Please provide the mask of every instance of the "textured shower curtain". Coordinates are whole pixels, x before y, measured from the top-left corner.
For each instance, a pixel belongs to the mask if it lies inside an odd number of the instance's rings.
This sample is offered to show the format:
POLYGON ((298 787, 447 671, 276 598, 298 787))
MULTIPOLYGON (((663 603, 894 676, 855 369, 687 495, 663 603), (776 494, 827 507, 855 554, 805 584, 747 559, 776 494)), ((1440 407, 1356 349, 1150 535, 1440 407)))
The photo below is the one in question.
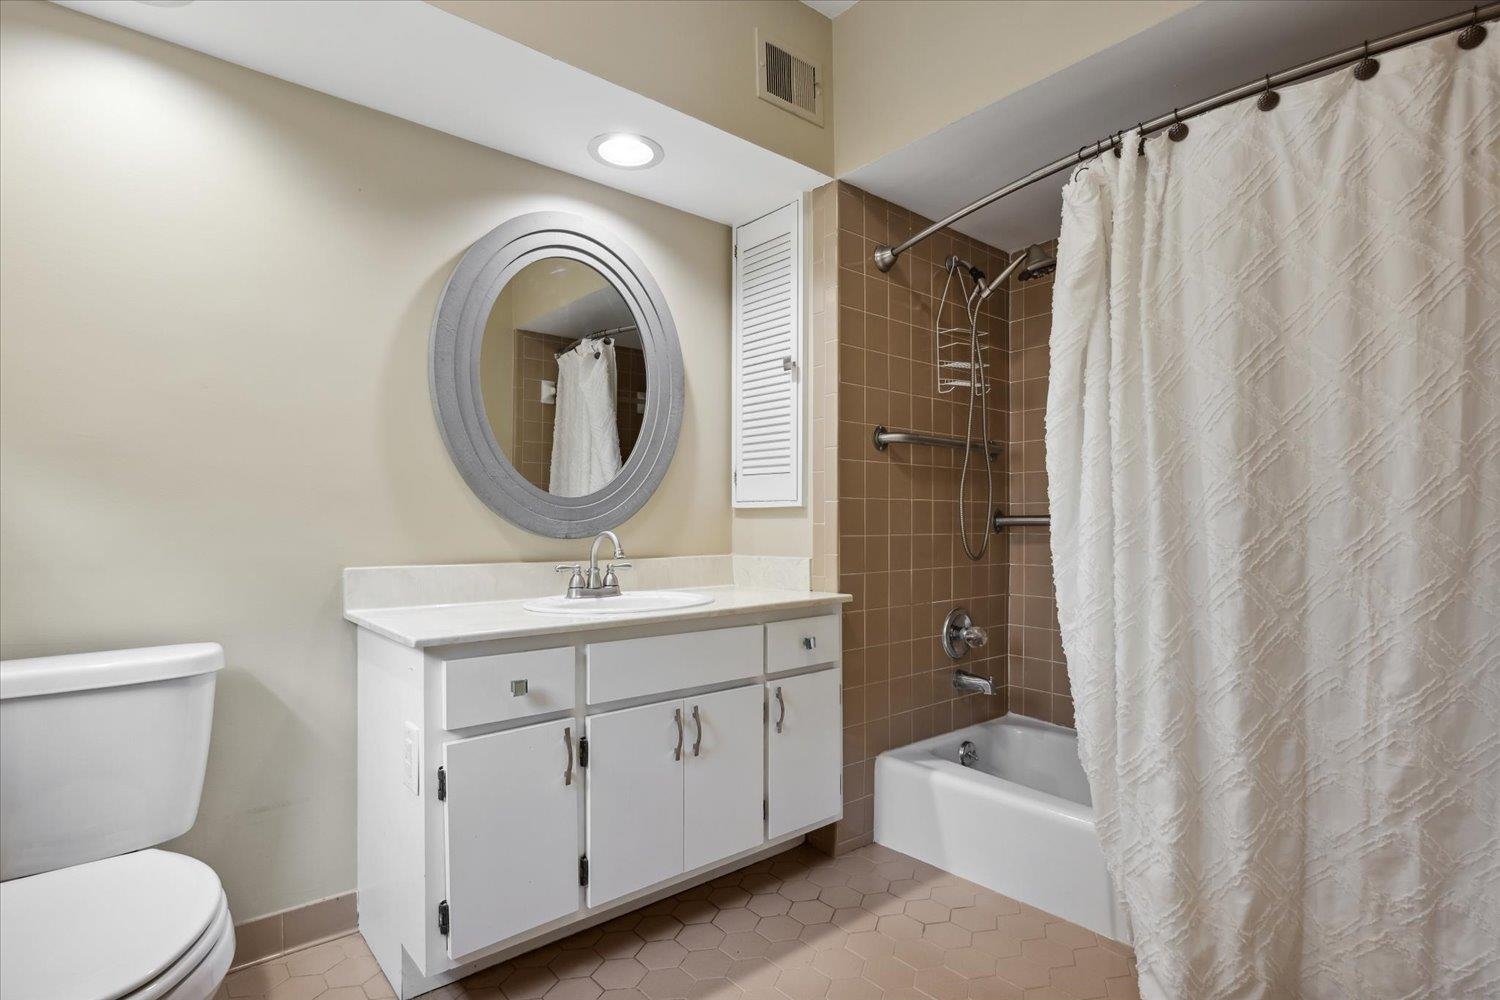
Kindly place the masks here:
POLYGON ((1500 998, 1500 37, 1483 45, 1463 52, 1449 36, 1382 56, 1378 76, 1361 84, 1347 70, 1286 91, 1271 113, 1244 102, 1194 120, 1184 142, 1158 138, 1088 164, 1066 187, 1054 305, 1046 443, 1058 607, 1080 738, 1106 858, 1131 915, 1144 997, 1183 1000, 1230 998, 1500 998))
POLYGON ((549 492, 557 496, 576 497, 589 495, 605 487, 616 477, 622 467, 617 421, 617 374, 615 348, 609 341, 586 341, 558 357, 558 376, 549 482, 549 492))

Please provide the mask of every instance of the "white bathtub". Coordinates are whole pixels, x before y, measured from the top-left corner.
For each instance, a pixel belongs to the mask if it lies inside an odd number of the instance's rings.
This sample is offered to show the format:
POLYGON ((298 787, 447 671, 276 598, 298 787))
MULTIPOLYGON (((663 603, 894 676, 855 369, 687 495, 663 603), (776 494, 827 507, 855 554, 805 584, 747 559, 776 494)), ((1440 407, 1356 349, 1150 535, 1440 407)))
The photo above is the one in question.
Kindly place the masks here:
POLYGON ((1010 713, 1001 718, 881 753, 875 765, 875 842, 1117 940, 1129 943, 1128 921, 1111 885, 1097 837, 1087 782, 1078 758, 1074 731, 1010 713), (958 764, 961 743, 973 741, 979 758, 971 768, 958 764))

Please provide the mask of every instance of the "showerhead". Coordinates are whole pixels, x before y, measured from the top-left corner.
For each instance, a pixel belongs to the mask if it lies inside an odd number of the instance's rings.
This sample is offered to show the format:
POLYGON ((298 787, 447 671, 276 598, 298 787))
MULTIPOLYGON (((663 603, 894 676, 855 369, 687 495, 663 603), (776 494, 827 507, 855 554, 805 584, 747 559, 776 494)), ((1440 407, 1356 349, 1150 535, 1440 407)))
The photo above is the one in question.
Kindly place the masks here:
POLYGON ((1027 281, 1047 275, 1056 268, 1056 259, 1040 244, 1032 244, 1024 254, 1016 256, 993 281, 976 289, 974 302, 982 302, 997 290, 1012 273, 1018 273, 1020 281, 1027 281))
POLYGON ((1017 277, 1022 281, 1028 281, 1044 276, 1053 272, 1057 265, 1056 259, 1042 244, 1033 244, 1027 249, 1022 267, 1017 277))

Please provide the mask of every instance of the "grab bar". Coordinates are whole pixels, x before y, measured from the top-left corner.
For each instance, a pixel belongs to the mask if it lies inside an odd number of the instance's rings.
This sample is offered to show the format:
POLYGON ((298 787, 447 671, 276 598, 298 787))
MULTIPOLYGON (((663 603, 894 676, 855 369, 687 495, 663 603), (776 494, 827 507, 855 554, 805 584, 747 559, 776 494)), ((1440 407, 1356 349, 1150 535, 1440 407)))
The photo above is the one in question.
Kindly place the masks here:
MULTIPOLYGON (((872 433, 875 450, 883 452, 892 444, 907 444, 950 448, 963 451, 966 443, 964 439, 955 436, 939 435, 905 431, 890 431, 883 425, 877 425, 872 433)), ((999 457, 1004 446, 1000 442, 990 439, 988 451, 991 458, 999 457)), ((970 449, 984 451, 984 444, 978 441, 967 442, 970 449)))
POLYGON ((993 519, 993 530, 998 533, 1007 527, 1016 526, 1050 526, 1050 515, 1005 515, 1002 511, 996 510, 993 519))

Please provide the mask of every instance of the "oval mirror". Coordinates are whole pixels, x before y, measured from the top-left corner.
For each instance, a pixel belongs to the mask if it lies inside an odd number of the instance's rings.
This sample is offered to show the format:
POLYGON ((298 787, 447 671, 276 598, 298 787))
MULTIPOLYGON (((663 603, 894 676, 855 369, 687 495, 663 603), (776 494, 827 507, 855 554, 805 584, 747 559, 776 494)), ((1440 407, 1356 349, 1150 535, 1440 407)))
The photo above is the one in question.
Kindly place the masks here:
POLYGON ((444 441, 465 480, 491 509, 529 530, 554 537, 583 537, 620 524, 643 506, 664 475, 675 448, 682 412, 682 361, 671 316, 652 278, 627 247, 587 220, 559 213, 541 213, 512 220, 477 242, 462 258, 441 298, 433 330, 430 371, 434 403, 444 441))

